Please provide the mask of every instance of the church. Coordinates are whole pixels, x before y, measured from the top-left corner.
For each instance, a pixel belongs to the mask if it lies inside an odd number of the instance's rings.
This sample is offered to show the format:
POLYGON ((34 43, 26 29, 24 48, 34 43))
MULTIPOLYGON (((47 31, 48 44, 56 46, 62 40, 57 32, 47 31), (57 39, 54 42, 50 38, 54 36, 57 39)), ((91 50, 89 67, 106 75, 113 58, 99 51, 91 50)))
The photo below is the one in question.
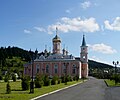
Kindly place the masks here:
POLYGON ((27 75, 32 76, 32 71, 33 73, 33 77, 35 77, 37 73, 38 74, 45 74, 49 76, 51 78, 56 75, 59 77, 61 77, 65 75, 71 75, 69 76, 73 77, 77 75, 80 77, 78 78, 84 78, 82 77, 87 78, 88 76, 88 46, 86 45, 85 36, 86 35, 83 35, 82 40, 82 45, 80 47, 81 51, 80 49, 80 57, 74 57, 73 55, 69 55, 67 50, 64 47, 61 51, 61 40, 59 36, 58 35, 58 31, 56 27, 56 34, 54 38, 52 40, 53 46, 52 53, 49 53, 49 55, 47 55, 47 51, 45 48, 44 52, 44 56, 42 53, 41 55, 36 57, 33 61, 33 62, 25 64, 24 69, 24 74, 27 75))

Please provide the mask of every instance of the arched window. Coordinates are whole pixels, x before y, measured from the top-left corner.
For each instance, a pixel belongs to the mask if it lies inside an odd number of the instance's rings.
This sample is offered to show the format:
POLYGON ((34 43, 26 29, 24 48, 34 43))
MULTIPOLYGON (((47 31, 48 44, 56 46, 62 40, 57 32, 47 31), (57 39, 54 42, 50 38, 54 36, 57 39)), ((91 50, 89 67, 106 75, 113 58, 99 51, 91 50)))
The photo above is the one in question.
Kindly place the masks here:
POLYGON ((58 65, 54 65, 54 71, 57 75, 58 71, 58 65))
POLYGON ((75 74, 76 70, 76 65, 73 65, 72 69, 72 73, 75 74))
POLYGON ((66 70, 65 65, 63 65, 62 68, 62 73, 65 74, 66 70))
POLYGON ((46 65, 46 73, 49 73, 49 65, 46 65))
POLYGON ((39 73, 40 67, 38 63, 36 66, 36 73, 39 73))

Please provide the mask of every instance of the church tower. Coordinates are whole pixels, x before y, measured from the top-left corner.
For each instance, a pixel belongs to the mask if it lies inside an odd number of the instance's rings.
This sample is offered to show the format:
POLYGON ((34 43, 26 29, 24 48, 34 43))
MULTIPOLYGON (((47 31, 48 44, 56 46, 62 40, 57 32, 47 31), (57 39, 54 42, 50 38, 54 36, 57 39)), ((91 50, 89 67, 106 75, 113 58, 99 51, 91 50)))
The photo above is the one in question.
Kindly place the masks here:
POLYGON ((86 46, 85 35, 83 35, 83 38, 81 48, 80 58, 81 62, 81 73, 83 78, 88 77, 88 46, 86 46))
POLYGON ((58 28, 56 26, 56 35, 53 39, 53 54, 59 54, 61 50, 61 41, 59 37, 58 36, 58 28))

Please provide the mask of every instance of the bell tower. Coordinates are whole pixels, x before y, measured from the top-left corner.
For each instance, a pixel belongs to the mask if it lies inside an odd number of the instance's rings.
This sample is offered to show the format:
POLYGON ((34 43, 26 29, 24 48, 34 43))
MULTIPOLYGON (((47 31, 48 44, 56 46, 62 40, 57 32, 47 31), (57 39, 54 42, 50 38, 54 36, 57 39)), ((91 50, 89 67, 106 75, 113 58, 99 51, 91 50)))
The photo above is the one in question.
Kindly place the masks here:
POLYGON ((85 35, 83 35, 83 38, 81 48, 80 58, 81 62, 81 70, 82 78, 84 78, 88 77, 88 46, 86 46, 85 35))
POLYGON ((61 41, 59 37, 58 36, 58 28, 56 26, 56 35, 53 39, 53 54, 59 54, 61 50, 61 41))

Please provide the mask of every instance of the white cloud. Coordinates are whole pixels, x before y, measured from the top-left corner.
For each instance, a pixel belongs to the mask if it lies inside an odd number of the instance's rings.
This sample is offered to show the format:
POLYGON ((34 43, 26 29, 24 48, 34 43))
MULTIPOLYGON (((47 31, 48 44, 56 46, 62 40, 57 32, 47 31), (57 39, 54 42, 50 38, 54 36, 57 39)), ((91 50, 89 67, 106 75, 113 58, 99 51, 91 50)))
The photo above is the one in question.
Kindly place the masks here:
POLYGON ((82 3, 81 2, 81 7, 84 9, 86 9, 90 7, 91 6, 91 2, 90 1, 86 1, 82 3))
POLYGON ((31 34, 31 31, 30 31, 26 29, 25 28, 24 33, 31 34))
POLYGON ((40 32, 45 32, 47 31, 43 28, 41 27, 35 27, 33 28, 40 32))
POLYGON ((100 62, 100 58, 96 57, 97 56, 93 56, 88 59, 96 61, 100 62))
POLYGON ((79 17, 73 18, 63 17, 59 20, 60 21, 56 23, 48 26, 48 33, 51 34, 52 34, 53 30, 54 32, 57 26, 59 30, 60 31, 64 33, 66 33, 70 31, 85 32, 92 32, 99 31, 99 26, 95 19, 95 18, 92 17, 87 19, 83 19, 83 20, 79 17))
POLYGON ((103 63, 111 65, 112 64, 106 61, 102 59, 104 58, 95 57, 97 56, 93 56, 89 58, 91 60, 103 63))
POLYGON ((100 44, 89 45, 90 49, 92 49, 92 51, 100 52, 101 53, 106 54, 110 54, 117 53, 117 51, 110 46, 106 45, 102 43, 100 44))
POLYGON ((110 22, 108 20, 104 21, 105 27, 105 28, 109 30, 120 31, 120 17, 116 17, 112 24, 110 24, 110 22))
POLYGON ((68 8, 65 12, 69 14, 71 13, 71 10, 69 9, 68 8))

